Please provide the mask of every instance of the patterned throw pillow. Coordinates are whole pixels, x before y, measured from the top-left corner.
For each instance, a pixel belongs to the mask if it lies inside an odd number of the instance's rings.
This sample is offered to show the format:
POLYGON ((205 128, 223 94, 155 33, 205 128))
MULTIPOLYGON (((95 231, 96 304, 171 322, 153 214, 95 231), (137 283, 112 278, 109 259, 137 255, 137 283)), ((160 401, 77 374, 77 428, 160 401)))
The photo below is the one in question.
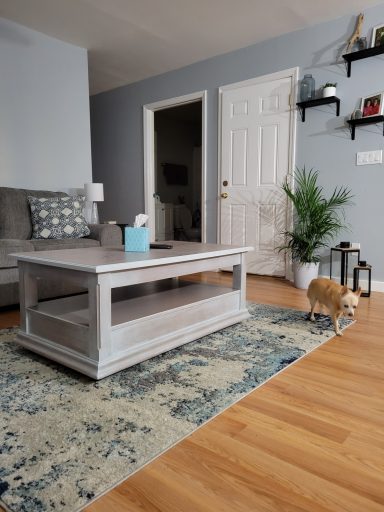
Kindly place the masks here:
POLYGON ((30 195, 28 198, 31 210, 32 226, 32 239, 55 239, 78 238, 88 236, 90 232, 83 214, 84 203, 85 199, 84 196, 70 197, 69 196, 61 197, 37 198, 30 195))

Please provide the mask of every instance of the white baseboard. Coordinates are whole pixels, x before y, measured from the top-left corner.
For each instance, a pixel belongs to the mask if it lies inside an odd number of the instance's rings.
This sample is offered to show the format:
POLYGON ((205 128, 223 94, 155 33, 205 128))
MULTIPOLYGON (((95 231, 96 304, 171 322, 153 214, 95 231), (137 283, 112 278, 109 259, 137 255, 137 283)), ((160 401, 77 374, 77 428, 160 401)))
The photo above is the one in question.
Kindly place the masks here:
MULTIPOLYGON (((384 292, 384 282, 382 281, 376 281, 372 280, 371 285, 371 290, 374 291, 380 292, 384 292)), ((368 281, 363 279, 359 279, 359 284, 363 290, 367 290, 368 288, 368 281)), ((348 286, 352 288, 352 278, 349 278, 348 282, 348 286)), ((328 278, 329 278, 329 275, 319 275, 319 277, 328 278)), ((335 277, 332 279, 338 282, 339 282, 339 278, 335 277)))

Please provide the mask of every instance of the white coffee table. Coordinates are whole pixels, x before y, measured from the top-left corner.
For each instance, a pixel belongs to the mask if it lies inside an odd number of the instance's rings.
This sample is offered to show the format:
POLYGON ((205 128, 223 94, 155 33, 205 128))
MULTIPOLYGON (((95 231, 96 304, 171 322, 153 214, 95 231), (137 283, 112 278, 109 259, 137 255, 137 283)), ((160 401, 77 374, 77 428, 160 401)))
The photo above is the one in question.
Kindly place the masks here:
POLYGON ((253 248, 182 242, 173 242, 173 249, 155 249, 145 253, 124 252, 123 248, 98 248, 46 251, 17 254, 20 278, 21 329, 16 340, 25 347, 96 379, 99 379, 154 356, 240 321, 249 316, 245 303, 245 285, 246 281, 245 254, 253 248), (39 278, 49 280, 54 277, 81 286, 85 293, 74 296, 39 302, 37 296, 39 278), (183 275, 229 267, 233 267, 233 282, 230 288, 193 282, 179 279, 183 275))

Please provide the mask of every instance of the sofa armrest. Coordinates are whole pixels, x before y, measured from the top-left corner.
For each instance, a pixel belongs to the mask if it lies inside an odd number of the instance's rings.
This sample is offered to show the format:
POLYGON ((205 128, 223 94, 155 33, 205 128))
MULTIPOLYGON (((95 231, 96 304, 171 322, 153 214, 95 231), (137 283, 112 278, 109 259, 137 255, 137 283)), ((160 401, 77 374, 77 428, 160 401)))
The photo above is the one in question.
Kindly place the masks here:
POLYGON ((116 225, 108 224, 89 224, 88 226, 91 232, 88 238, 94 239, 99 241, 101 246, 122 246, 122 232, 120 227, 116 225))

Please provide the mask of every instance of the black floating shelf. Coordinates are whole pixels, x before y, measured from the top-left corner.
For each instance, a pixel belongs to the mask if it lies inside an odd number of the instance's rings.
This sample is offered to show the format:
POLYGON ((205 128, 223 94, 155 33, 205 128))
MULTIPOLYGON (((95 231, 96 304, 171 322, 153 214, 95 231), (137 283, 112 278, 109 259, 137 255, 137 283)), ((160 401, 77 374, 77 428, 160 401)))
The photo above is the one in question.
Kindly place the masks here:
POLYGON ((374 124, 383 123, 383 137, 384 135, 384 115, 380 115, 376 116, 371 116, 363 118, 357 119, 353 119, 346 121, 348 122, 351 134, 351 139, 355 141, 355 130, 356 126, 371 124, 374 124))
POLYGON ((382 46, 378 46, 346 54, 343 55, 343 60, 344 58, 347 68, 347 76, 350 77, 351 75, 351 63, 354 61, 363 59, 384 54, 384 45, 380 45, 382 46))
POLYGON ((339 116, 340 114, 340 99, 334 95, 330 97, 322 98, 311 100, 300 102, 296 104, 300 112, 302 122, 305 122, 305 110, 308 108, 314 107, 322 105, 336 103, 336 115, 339 116))

